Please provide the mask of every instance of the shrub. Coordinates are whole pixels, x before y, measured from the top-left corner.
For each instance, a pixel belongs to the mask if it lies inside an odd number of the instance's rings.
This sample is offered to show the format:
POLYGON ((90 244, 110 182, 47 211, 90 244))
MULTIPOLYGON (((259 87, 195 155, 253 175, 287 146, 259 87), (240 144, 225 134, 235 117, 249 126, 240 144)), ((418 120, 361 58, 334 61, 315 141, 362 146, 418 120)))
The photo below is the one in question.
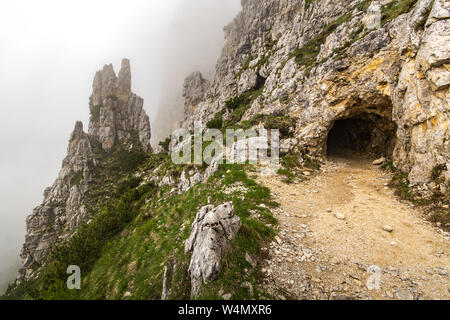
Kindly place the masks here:
POLYGON ((234 97, 230 99, 225 102, 225 105, 229 111, 235 110, 241 106, 242 105, 248 103, 248 101, 245 96, 241 95, 241 96, 234 97))
POLYGON ((96 122, 97 121, 99 120, 100 116, 100 111, 102 107, 102 105, 95 105, 90 107, 90 114, 92 121, 96 122))
POLYGON ((84 176, 82 171, 77 171, 71 179, 70 184, 72 186, 78 186, 80 185, 82 180, 83 180, 84 176))
POLYGON ((111 94, 107 96, 107 99, 109 99, 113 101, 118 101, 118 97, 115 95, 111 94))
POLYGON ((78 293, 66 289, 65 282, 67 277, 66 270, 67 266, 72 265, 77 265, 82 269, 84 273, 89 272, 101 255, 104 247, 112 238, 118 234, 138 215, 140 206, 142 204, 141 197, 153 190, 154 185, 149 184, 139 188, 136 188, 140 181, 138 178, 131 178, 120 185, 117 190, 117 194, 124 192, 116 200, 112 200, 105 205, 91 223, 81 226, 73 237, 57 246, 53 249, 49 258, 49 263, 45 268, 41 276, 42 282, 39 294, 41 298, 48 299, 75 299, 78 293), (140 204, 135 203, 139 200, 140 204))
POLYGON ((228 100, 224 103, 229 111, 233 111, 230 117, 222 126, 226 128, 230 128, 240 122, 244 114, 251 105, 263 92, 265 86, 263 86, 258 89, 246 92, 241 95, 228 100))
POLYGON ((308 10, 313 2, 315 1, 313 0, 305 0, 305 10, 308 10))
POLYGON ((413 9, 417 2, 417 0, 402 0, 398 1, 396 0, 391 2, 382 8, 382 25, 384 25, 388 22, 396 18, 402 14, 407 13, 413 9))
POLYGON ((159 146, 161 146, 165 152, 169 152, 169 148, 171 140, 170 138, 166 138, 165 140, 159 143, 159 146))
POLYGON ((442 164, 435 166, 432 171, 432 180, 438 183, 444 182, 439 180, 441 180, 440 177, 442 173, 446 170, 446 164, 442 164))
POLYGON ((119 147, 119 148, 113 156, 112 170, 117 170, 123 172, 125 171, 128 172, 134 171, 140 164, 144 162, 147 157, 146 153, 138 149, 134 149, 130 151, 125 150, 123 147, 119 147))
POLYGON ((218 112, 214 117, 214 118, 207 122, 206 127, 212 129, 221 129, 223 125, 223 116, 224 112, 222 111, 218 112))
POLYGON ((282 137, 287 137, 291 135, 292 134, 291 129, 291 128, 295 127, 295 119, 288 116, 267 116, 265 122, 265 127, 268 129, 278 129, 282 137))

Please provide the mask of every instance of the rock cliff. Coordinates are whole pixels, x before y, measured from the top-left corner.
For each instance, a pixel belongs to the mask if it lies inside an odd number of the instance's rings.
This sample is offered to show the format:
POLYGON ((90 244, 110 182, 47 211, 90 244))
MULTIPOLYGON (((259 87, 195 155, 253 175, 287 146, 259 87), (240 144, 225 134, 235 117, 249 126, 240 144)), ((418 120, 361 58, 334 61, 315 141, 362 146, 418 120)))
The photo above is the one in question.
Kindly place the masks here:
POLYGON ((91 117, 89 127, 89 135, 95 137, 101 144, 104 151, 110 151, 117 141, 122 144, 128 149, 132 148, 134 143, 139 142, 145 151, 151 150, 150 142, 151 132, 148 117, 143 109, 143 99, 135 94, 131 92, 131 79, 130 64, 128 60, 124 59, 118 77, 115 74, 112 65, 107 65, 95 75, 93 86, 93 93, 90 99, 90 103, 91 117))
POLYGON ((88 134, 84 132, 82 122, 77 122, 74 130, 70 137, 67 155, 63 161, 61 170, 54 184, 45 190, 43 203, 33 210, 32 214, 26 219, 27 232, 21 255, 23 262, 22 267, 19 271, 19 278, 31 278, 44 263, 53 245, 59 241, 70 238, 81 224, 86 223, 90 215, 84 203, 86 193, 90 186, 94 168, 99 165, 99 155, 106 154, 116 147, 121 146, 129 150, 136 148, 141 148, 145 151, 150 151, 150 126, 149 119, 143 108, 143 99, 131 92, 131 83, 130 62, 124 58, 118 78, 115 74, 112 65, 106 65, 102 71, 97 72, 93 84, 93 93, 90 99, 90 108, 91 114, 88 134))
MULTIPOLYGON (((245 111, 242 120, 249 120, 260 114, 289 116, 296 119, 294 137, 298 143, 289 147, 318 158, 326 156, 328 137, 334 126, 343 120, 353 120, 365 123, 373 131, 368 133, 369 144, 374 146, 374 152, 392 159, 398 168, 409 173, 409 180, 414 186, 430 183, 434 167, 445 167, 442 176, 448 184, 450 177, 449 119, 450 55, 450 2, 443 0, 360 1, 246 0, 242 2, 243 10, 225 29, 226 44, 216 67, 215 76, 203 100, 197 104, 195 113, 189 114, 183 125, 190 129, 195 121, 206 123, 222 111, 224 120, 232 116, 225 106, 229 99, 258 89, 263 91, 245 111), (374 26, 378 16, 379 24, 374 26)), ((187 82, 196 80, 188 77, 187 82)))
MULTIPOLYGON (((218 61, 213 79, 208 82, 198 71, 187 77, 183 89, 185 120, 182 125, 191 130, 196 120, 208 127, 258 127, 270 120, 277 125, 283 138, 280 142, 282 154, 293 153, 298 161, 324 158, 335 148, 348 147, 391 160, 396 167, 408 173, 411 185, 430 186, 446 193, 450 177, 449 119, 450 63, 450 2, 445 0, 242 0, 242 11, 225 29, 226 44, 218 61)), ((214 161, 210 166, 174 165, 166 151, 151 155, 149 118, 143 109, 143 100, 131 91, 130 61, 124 59, 118 76, 109 64, 95 75, 89 106, 91 115, 88 132, 84 132, 82 122, 76 123, 60 173, 54 184, 44 192, 44 201, 27 219, 27 233, 21 256, 24 261, 18 278, 24 281, 35 278, 56 243, 68 239, 72 248, 78 249, 79 261, 87 265, 86 290, 79 293, 79 298, 186 298, 187 291, 194 297, 223 270, 232 279, 242 280, 243 273, 250 278, 259 273, 248 271, 259 263, 251 257, 264 242, 272 238, 275 219, 268 209, 276 206, 269 191, 247 177, 243 168, 222 168, 214 161), (127 157, 114 168, 127 167, 126 177, 116 185, 108 180, 109 171, 95 199, 105 214, 95 216, 99 210, 90 210, 86 200, 96 180, 96 169, 101 168, 116 151, 136 150, 147 152, 143 166, 126 166, 135 159, 127 157), (222 260, 230 247, 239 259, 232 259, 221 268, 222 260), (242 246, 233 246, 232 238, 237 238, 242 246), (189 280, 193 286, 187 290, 185 285, 189 280), (98 238, 88 236, 103 233, 98 238), (100 203, 109 198, 111 203, 100 203)), ((64 292, 66 263, 72 263, 72 256, 56 257, 53 263, 58 270, 47 270, 51 280, 40 297, 53 297, 64 292), (52 287, 53 281, 59 281, 59 286, 52 287)), ((253 297, 253 286, 246 281, 240 285, 253 297)), ((181 144, 171 142, 169 150, 176 150, 181 144)))

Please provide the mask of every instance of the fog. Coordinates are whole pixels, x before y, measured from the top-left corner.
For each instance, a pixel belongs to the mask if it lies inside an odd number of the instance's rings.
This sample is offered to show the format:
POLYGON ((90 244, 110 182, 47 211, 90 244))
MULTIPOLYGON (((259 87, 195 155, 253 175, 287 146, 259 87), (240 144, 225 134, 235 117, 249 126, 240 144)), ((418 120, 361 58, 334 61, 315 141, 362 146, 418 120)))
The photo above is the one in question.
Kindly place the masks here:
POLYGON ((200 70, 206 75, 211 75, 224 43, 223 27, 230 22, 240 9, 240 0, 167 0, 163 1, 139 0, 128 1, 118 0, 81 0, 77 1, 43 0, 1 0, 0 5, 0 235, 0 293, 11 282, 20 263, 19 254, 25 233, 25 218, 42 201, 44 189, 52 184, 58 173, 65 154, 69 137, 76 120, 82 120, 87 131, 89 113, 88 102, 95 73, 107 63, 113 63, 117 73, 122 57, 130 58, 132 66, 133 91, 145 99, 144 107, 151 118, 154 144, 168 133, 169 126, 162 119, 178 119, 182 113, 180 95, 183 78, 193 71, 200 70))

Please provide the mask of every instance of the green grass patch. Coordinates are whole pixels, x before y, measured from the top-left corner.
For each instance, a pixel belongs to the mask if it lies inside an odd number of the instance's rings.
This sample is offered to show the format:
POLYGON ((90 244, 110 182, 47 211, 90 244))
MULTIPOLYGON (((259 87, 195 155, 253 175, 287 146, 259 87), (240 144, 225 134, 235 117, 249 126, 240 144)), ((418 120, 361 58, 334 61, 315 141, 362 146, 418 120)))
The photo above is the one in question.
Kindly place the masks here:
MULTIPOLYGON (((415 193, 414 189, 409 186, 408 174, 400 171, 393 167, 391 169, 394 173, 391 182, 389 186, 394 189, 397 196, 402 199, 410 202, 417 206, 421 206, 429 221, 433 223, 439 223, 442 228, 447 231, 450 231, 450 210, 448 206, 450 205, 450 182, 447 186, 446 194, 442 194, 441 192, 434 191, 431 197, 424 198, 415 193)), ((433 171, 433 178, 439 177, 438 173, 441 169, 436 167, 433 171)))
POLYGON ((91 120, 95 122, 97 122, 99 120, 100 116, 100 111, 102 107, 102 105, 92 105, 94 106, 90 106, 90 112, 91 120))
POLYGON ((316 0, 305 0, 305 11, 307 11, 311 6, 314 2, 316 0))
POLYGON ((417 197, 412 190, 409 185, 410 183, 408 179, 408 174, 400 171, 396 171, 393 176, 391 181, 390 186, 396 190, 395 192, 400 198, 411 202, 418 205, 425 205, 430 203, 429 200, 424 199, 417 197))
POLYGON ((382 20, 381 22, 382 26, 383 26, 390 21, 391 21, 401 15, 409 12, 414 8, 417 2, 417 0, 401 0, 399 1, 395 0, 386 5, 387 6, 382 7, 382 20))
POLYGON ((261 87, 261 88, 244 93, 241 95, 230 99, 225 102, 226 107, 231 113, 229 117, 222 124, 222 128, 230 128, 240 122, 245 112, 250 108, 253 101, 262 95, 264 88, 265 87, 261 87))
MULTIPOLYGON (((4 298, 27 299, 160 299, 165 265, 172 269, 170 299, 190 299, 190 280, 187 273, 190 256, 184 253, 184 243, 190 234, 192 223, 198 210, 209 203, 216 205, 229 201, 233 202, 236 214, 241 218, 244 225, 225 256, 222 272, 217 280, 206 285, 201 294, 203 298, 219 298, 219 291, 224 290, 242 299, 253 298, 239 286, 238 281, 250 281, 254 286, 257 297, 264 292, 261 285, 259 267, 252 270, 244 258, 247 252, 261 260, 261 247, 271 241, 275 233, 273 226, 277 223, 269 208, 278 206, 271 198, 270 191, 247 176, 248 165, 222 165, 219 172, 209 179, 208 183, 196 185, 184 194, 170 194, 166 188, 158 189, 153 183, 142 184, 142 179, 130 174, 126 179, 120 179, 115 188, 110 194, 110 199, 103 204, 91 223, 82 226, 71 239, 58 245, 52 252, 48 265, 44 267, 38 279, 10 288, 4 298), (82 290, 69 291, 66 287, 67 274, 65 272, 68 265, 79 265, 82 271, 82 290), (223 191, 236 184, 242 185, 248 191, 228 194, 223 191), (260 219, 251 218, 253 213, 259 213, 260 219)), ((159 166, 162 175, 171 169, 167 154, 152 155, 140 166, 139 171, 151 171, 159 166)))
POLYGON ((223 125, 223 120, 224 112, 223 110, 215 114, 214 118, 207 122, 206 127, 212 129, 221 129, 223 125))
POLYGON ((71 179, 70 185, 73 186, 79 186, 84 177, 83 172, 79 171, 80 172, 76 172, 71 179))
POLYGON ((166 138, 165 140, 160 142, 159 145, 159 147, 160 145, 167 154, 169 152, 169 148, 171 140, 170 138, 166 138))
POLYGON ((284 176, 284 180, 283 181, 288 184, 289 184, 293 183, 296 176, 294 173, 288 170, 283 168, 278 170, 277 174, 284 176))
POLYGON ((313 67, 316 63, 317 57, 320 52, 321 47, 325 42, 328 36, 332 34, 340 25, 351 20, 352 16, 352 12, 348 12, 332 22, 325 26, 321 32, 316 36, 311 39, 307 44, 291 53, 286 62, 294 57, 298 65, 302 65, 308 67, 313 67))
POLYGON ((320 163, 306 155, 299 154, 293 153, 289 153, 289 154, 282 156, 280 160, 280 163, 282 167, 278 172, 279 175, 283 176, 283 181, 288 184, 295 183, 293 182, 303 181, 307 179, 303 172, 306 171, 310 172, 310 174, 314 174, 318 170, 320 169, 320 163))

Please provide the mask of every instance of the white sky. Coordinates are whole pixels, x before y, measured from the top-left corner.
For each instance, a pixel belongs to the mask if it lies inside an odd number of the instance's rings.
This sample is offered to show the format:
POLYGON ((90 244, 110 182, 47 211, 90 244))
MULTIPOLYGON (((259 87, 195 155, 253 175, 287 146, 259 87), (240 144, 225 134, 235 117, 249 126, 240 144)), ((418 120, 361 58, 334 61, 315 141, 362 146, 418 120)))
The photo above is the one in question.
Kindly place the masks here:
POLYGON ((42 201, 43 190, 52 184, 57 175, 66 152, 68 139, 76 120, 82 120, 87 131, 89 113, 88 101, 95 72, 108 63, 113 63, 117 73, 122 57, 130 58, 132 67, 133 91, 145 99, 144 107, 152 120, 156 117, 156 106, 165 105, 160 100, 164 95, 163 88, 172 82, 174 95, 180 94, 181 86, 180 80, 191 71, 199 70, 205 73, 212 70, 219 56, 223 43, 223 27, 230 22, 240 9, 240 0, 79 0, 75 1, 47 0, 0 0, 0 278, 0 291, 18 262, 18 254, 24 238, 25 217, 42 201))

